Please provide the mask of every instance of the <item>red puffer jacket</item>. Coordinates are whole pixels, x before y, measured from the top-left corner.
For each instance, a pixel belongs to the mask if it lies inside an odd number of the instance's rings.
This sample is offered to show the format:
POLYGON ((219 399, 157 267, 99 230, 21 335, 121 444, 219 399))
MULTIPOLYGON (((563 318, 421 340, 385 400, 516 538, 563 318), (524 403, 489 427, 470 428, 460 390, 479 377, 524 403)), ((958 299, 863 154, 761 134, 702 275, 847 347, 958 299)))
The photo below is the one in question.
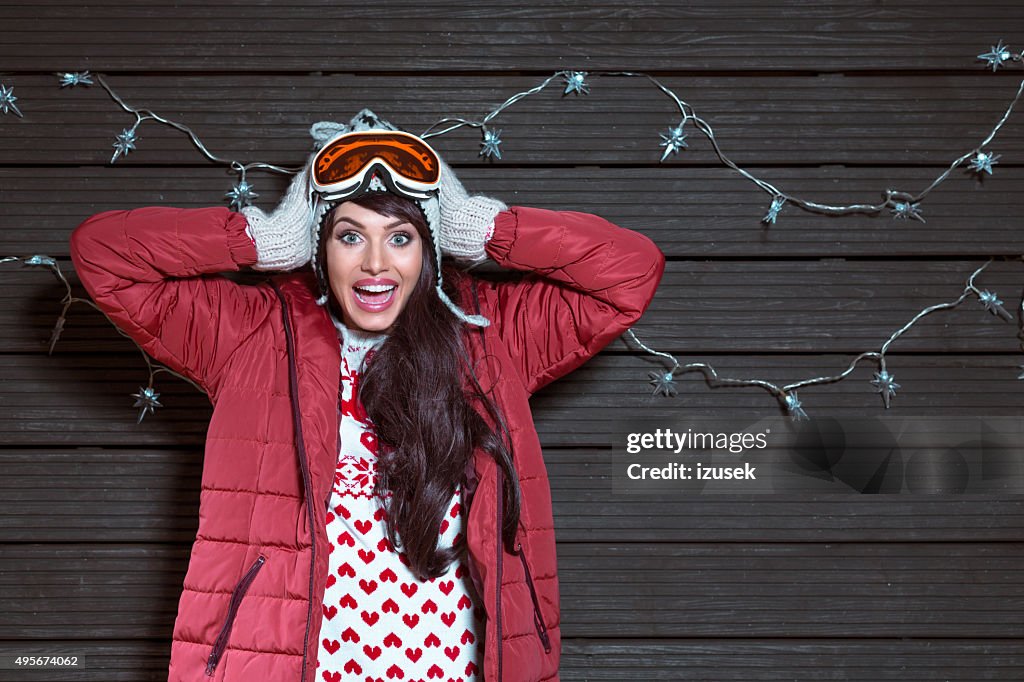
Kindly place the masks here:
MULTIPOLYGON (((328 558, 325 518, 339 450, 339 340, 325 308, 316 305, 311 271, 276 275, 269 283, 246 287, 214 274, 255 264, 257 251, 245 232, 246 218, 225 208, 185 209, 150 207, 101 213, 84 221, 71 236, 72 259, 85 288, 108 317, 156 359, 204 387, 214 407, 207 437, 201 487, 200 518, 174 626, 169 669, 170 681, 314 682, 328 558)), ((471 565, 486 610, 483 679, 522 682, 559 679, 560 615, 554 532, 548 479, 528 401, 530 394, 582 364, 631 326, 648 306, 664 271, 664 255, 648 238, 589 214, 515 207, 498 215, 486 252, 502 267, 531 272, 518 282, 491 283, 452 269, 445 275, 458 278, 462 309, 474 312, 473 288, 481 311, 493 324, 483 331, 466 327, 467 346, 475 360, 486 351, 496 358, 478 365, 483 388, 494 387, 494 397, 509 426, 515 466, 522 492, 520 525, 512 555, 500 543, 501 473, 487 453, 477 449, 471 462, 477 483, 469 503, 466 531, 471 565)))

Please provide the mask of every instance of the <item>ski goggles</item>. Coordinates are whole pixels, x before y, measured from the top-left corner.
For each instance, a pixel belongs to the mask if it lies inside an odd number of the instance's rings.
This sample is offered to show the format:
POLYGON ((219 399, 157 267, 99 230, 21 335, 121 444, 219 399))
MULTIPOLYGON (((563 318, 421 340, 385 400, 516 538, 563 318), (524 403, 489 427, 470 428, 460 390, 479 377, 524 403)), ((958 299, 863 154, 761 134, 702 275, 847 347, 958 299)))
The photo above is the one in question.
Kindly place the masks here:
POLYGON ((324 200, 335 201, 355 196, 367 190, 387 189, 412 199, 425 199, 434 195, 440 183, 440 162, 438 154, 423 140, 410 133, 386 130, 372 130, 344 133, 327 142, 314 158, 311 171, 311 184, 324 200))

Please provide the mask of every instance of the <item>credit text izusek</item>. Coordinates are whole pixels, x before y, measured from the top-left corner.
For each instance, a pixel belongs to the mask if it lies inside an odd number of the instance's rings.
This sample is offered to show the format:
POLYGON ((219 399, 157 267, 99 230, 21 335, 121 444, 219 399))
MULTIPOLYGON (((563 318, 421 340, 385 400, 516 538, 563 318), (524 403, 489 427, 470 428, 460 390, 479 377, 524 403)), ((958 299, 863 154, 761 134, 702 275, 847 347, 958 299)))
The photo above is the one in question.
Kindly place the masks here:
POLYGON ((693 465, 674 463, 657 467, 644 466, 637 463, 630 464, 627 468, 627 474, 630 479, 637 480, 756 480, 756 467, 746 463, 742 466, 704 466, 698 462, 693 465))

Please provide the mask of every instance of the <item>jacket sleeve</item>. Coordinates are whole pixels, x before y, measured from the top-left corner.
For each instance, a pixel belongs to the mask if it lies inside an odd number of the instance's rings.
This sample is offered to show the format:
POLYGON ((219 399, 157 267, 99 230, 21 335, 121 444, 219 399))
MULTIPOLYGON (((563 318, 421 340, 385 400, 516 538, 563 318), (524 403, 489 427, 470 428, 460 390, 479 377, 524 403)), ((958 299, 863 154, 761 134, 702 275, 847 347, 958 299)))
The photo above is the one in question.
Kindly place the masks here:
POLYGON ((246 217, 223 207, 192 209, 148 207, 131 210, 107 211, 86 219, 71 235, 71 257, 79 277, 89 295, 113 323, 137 342, 151 357, 198 383, 212 397, 216 392, 220 374, 231 354, 271 309, 273 294, 264 287, 243 286, 215 273, 235 271, 256 261, 255 243, 246 233, 246 217))
POLYGON ((485 246, 486 253, 502 267, 529 272, 521 281, 494 284, 496 308, 487 312, 520 372, 526 389, 531 394, 584 363, 635 323, 650 304, 664 271, 665 256, 649 238, 591 214, 522 207, 513 207, 496 215, 493 235, 485 246))

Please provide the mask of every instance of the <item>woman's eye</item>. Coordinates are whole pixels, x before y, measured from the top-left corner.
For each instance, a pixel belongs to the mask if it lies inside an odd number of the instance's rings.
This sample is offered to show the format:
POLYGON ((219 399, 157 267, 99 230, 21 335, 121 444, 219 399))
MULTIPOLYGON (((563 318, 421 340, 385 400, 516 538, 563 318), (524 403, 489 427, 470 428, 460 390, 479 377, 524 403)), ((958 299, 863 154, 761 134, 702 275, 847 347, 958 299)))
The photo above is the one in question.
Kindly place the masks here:
MULTIPOLYGON (((362 241, 362 236, 354 231, 347 231, 336 236, 337 240, 346 245, 356 245, 362 241)), ((391 240, 396 246, 404 246, 408 244, 412 241, 412 237, 408 234, 403 232, 392 235, 391 240)))

